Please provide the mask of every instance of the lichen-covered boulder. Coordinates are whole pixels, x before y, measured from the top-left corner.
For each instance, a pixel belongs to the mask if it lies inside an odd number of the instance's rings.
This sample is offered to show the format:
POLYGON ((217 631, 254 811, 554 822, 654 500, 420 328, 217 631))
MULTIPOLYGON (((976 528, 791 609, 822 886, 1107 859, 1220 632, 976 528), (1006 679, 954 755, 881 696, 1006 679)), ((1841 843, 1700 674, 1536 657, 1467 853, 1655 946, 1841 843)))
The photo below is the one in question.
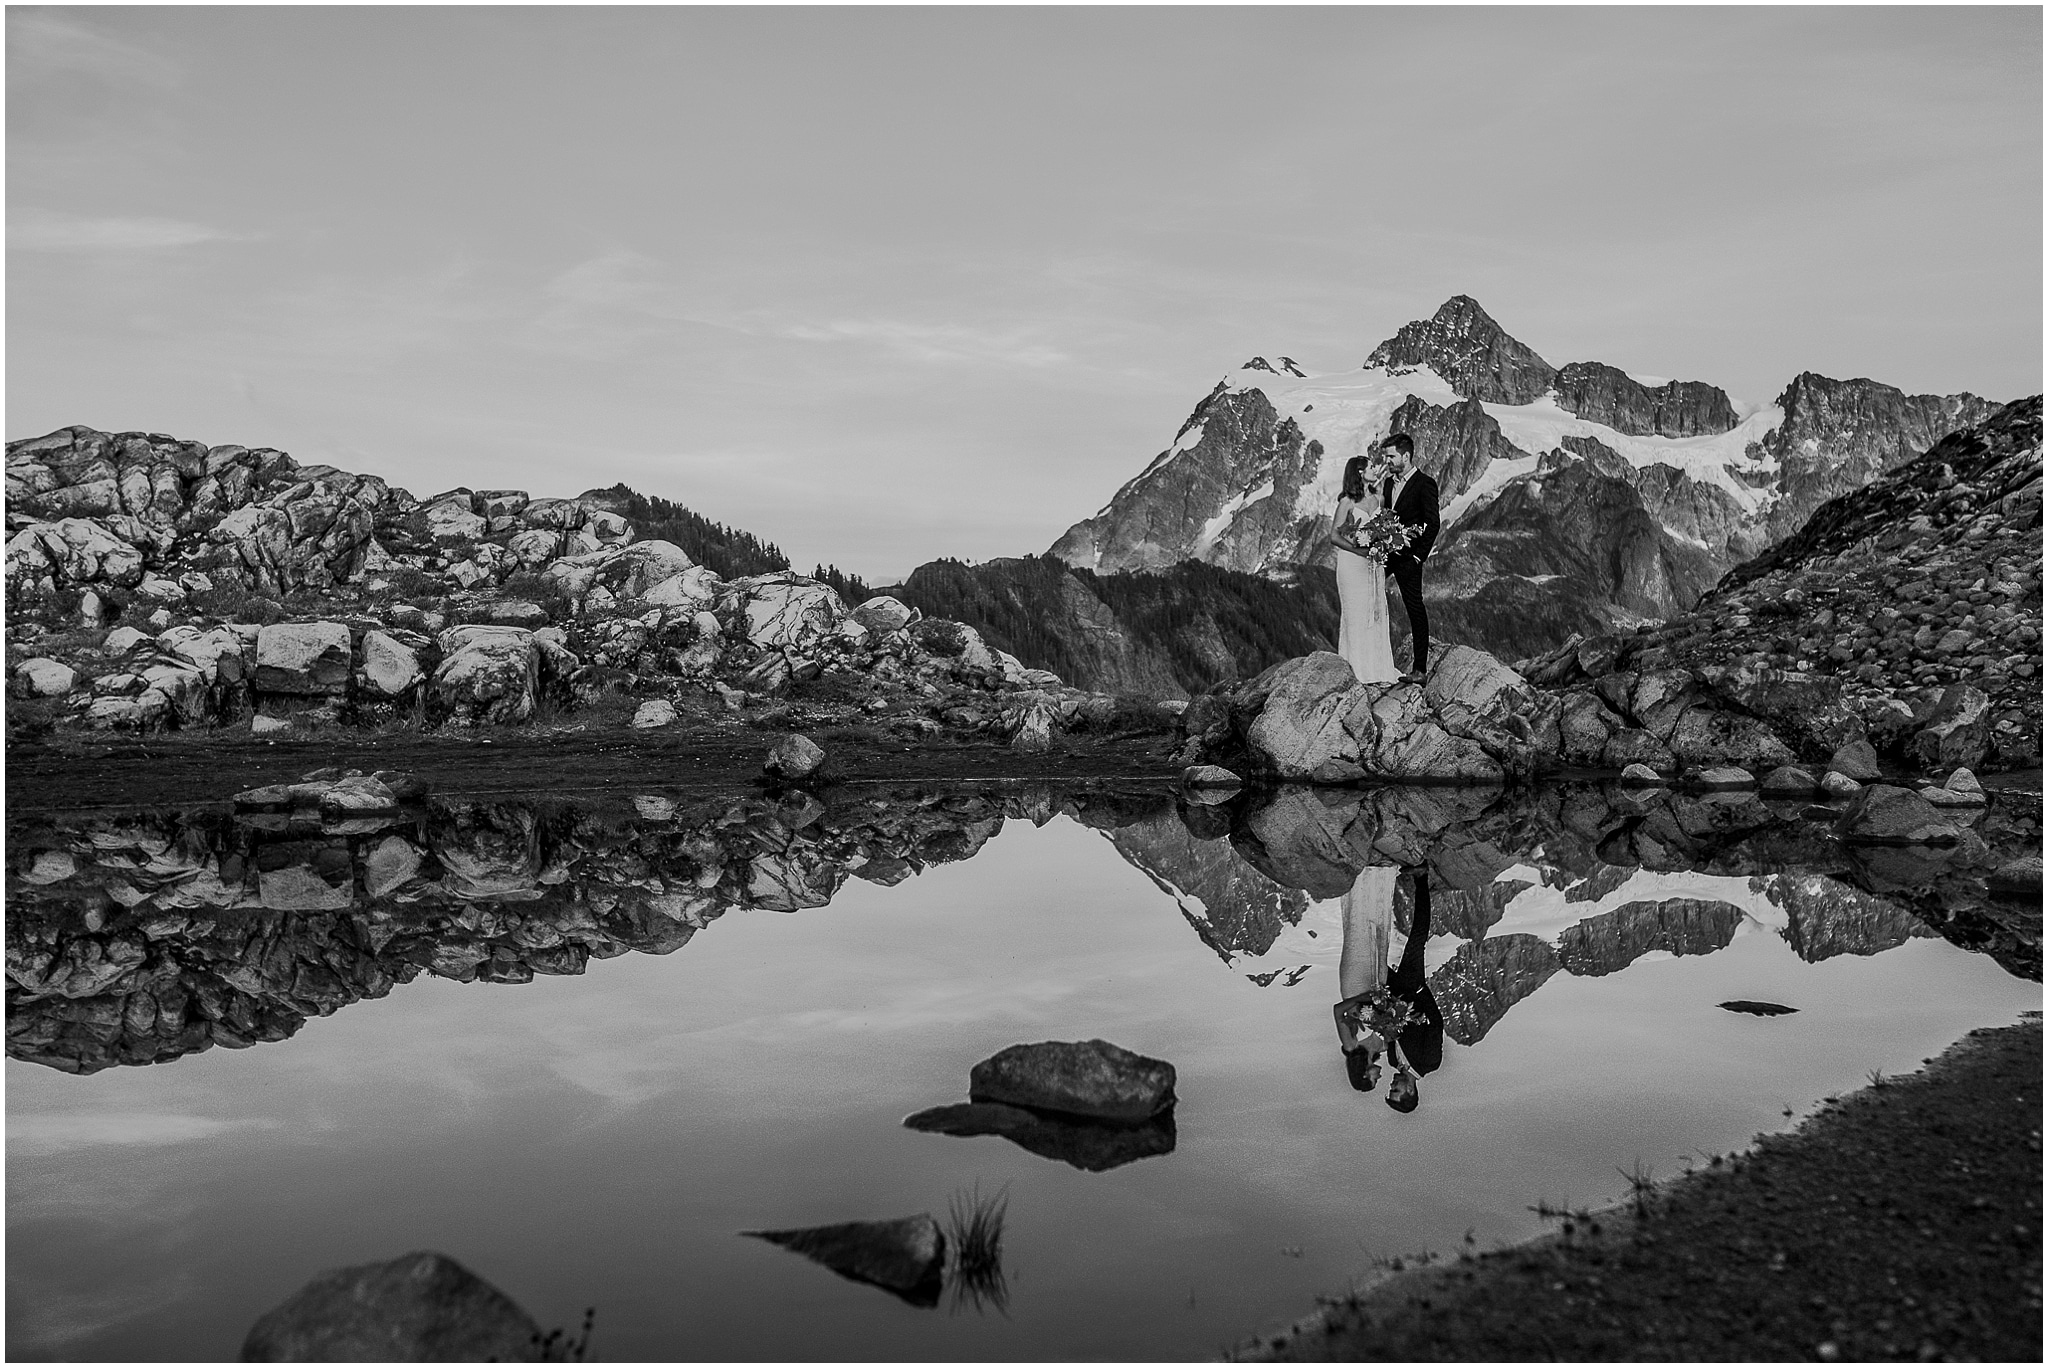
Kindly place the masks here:
POLYGON ((345 623, 324 622, 267 624, 260 629, 256 639, 254 684, 259 693, 299 695, 339 695, 347 692, 351 663, 350 633, 345 623))
POLYGON ((358 687, 366 694, 374 698, 399 699, 410 693, 425 676, 418 652, 405 642, 384 631, 372 630, 365 633, 362 642, 362 662, 357 672, 358 687))
POLYGON ((539 663, 533 632, 519 628, 474 624, 448 628, 438 640, 444 656, 432 677, 430 688, 436 705, 453 725, 497 724, 527 721, 533 716, 537 700, 539 663))
POLYGON ((667 726, 675 722, 678 715, 674 705, 669 699, 650 699, 640 703, 630 723, 633 728, 646 730, 667 726))
POLYGON ((23 662, 15 671, 16 678, 25 694, 31 697, 60 697, 69 693, 76 683, 77 675, 72 666, 48 657, 36 657, 23 662))
POLYGON ((754 577, 734 582, 743 595, 746 638, 759 648, 804 652, 813 648, 821 639, 835 634, 848 615, 843 601, 831 586, 786 573, 754 577))

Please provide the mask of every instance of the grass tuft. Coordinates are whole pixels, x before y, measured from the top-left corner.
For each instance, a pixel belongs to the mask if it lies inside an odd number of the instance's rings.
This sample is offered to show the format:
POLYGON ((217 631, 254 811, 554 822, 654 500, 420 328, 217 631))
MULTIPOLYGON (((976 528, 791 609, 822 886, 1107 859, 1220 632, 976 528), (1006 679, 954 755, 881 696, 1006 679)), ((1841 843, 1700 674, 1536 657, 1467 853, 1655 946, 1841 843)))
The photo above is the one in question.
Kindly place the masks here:
POLYGON ((1002 1260, 1002 1239, 1007 1217, 1008 1185, 990 1197, 983 1197, 977 1184, 972 1193, 955 1193, 948 1206, 948 1245, 951 1267, 952 1309, 956 1311, 969 1304, 978 1312, 986 1306, 1006 1314, 1008 1287, 1002 1260))

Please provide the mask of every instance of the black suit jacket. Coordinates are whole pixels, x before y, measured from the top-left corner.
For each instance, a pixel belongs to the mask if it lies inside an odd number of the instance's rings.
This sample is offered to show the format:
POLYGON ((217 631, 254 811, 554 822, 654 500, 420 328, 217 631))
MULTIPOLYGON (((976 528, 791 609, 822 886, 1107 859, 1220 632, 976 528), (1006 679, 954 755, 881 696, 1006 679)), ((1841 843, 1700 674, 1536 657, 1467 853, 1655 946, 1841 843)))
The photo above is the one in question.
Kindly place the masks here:
POLYGON ((1393 510, 1405 524, 1423 529, 1406 549, 1389 557, 1387 563, 1390 569, 1405 565, 1420 566, 1429 554, 1440 531, 1439 488, 1434 478, 1417 469, 1409 477, 1393 505, 1393 510))
POLYGON ((1393 995, 1415 1005, 1425 1018, 1401 1031, 1398 1039, 1399 1051, 1418 1075, 1426 1075, 1441 1066, 1443 1047, 1443 1016, 1434 994, 1427 981, 1423 954, 1430 935, 1431 908, 1427 866, 1409 872, 1414 888, 1414 909, 1407 943, 1400 963, 1391 971, 1387 986, 1393 995))

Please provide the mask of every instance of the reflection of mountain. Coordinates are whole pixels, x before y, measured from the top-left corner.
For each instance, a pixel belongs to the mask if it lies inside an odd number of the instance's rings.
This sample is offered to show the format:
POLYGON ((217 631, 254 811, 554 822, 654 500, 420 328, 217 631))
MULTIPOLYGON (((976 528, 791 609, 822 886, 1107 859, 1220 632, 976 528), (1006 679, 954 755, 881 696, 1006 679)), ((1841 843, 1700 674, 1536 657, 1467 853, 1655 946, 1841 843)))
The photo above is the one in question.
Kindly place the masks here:
POLYGON ((1121 856, 1174 898, 1196 933, 1228 963, 1237 955, 1261 955, 1271 948, 1285 926, 1298 924, 1309 900, 1305 892, 1273 881, 1241 858, 1225 840, 1199 840, 1176 815, 1169 814, 1115 830, 1109 838, 1121 856))
POLYGON ((581 974, 589 960, 674 950, 731 907, 789 911, 826 905, 850 874, 890 884, 927 865, 971 857, 1012 815, 1042 820, 1056 810, 1108 827, 1160 801, 1044 791, 1043 786, 1000 793, 837 793, 829 805, 814 798, 703 800, 690 807, 653 795, 622 803, 436 801, 400 817, 322 823, 315 817, 189 812, 87 818, 68 825, 18 823, 10 832, 6 965, 8 1054, 72 1072, 170 1060, 217 1044, 234 1047, 289 1038, 306 1019, 385 992, 423 971, 463 981, 526 982, 539 974, 581 974))
POLYGON ((1789 921, 1781 934, 1803 961, 1816 962, 1842 954, 1869 955, 1890 949, 1914 937, 1934 937, 1936 932, 1906 909, 1822 875, 1775 874, 1759 881, 1767 897, 1787 911, 1789 921))
POLYGON ((1742 909, 1726 902, 1677 897, 1658 901, 1635 901, 1580 922, 1563 932, 1557 952, 1562 967, 1576 976, 1601 976, 1624 968, 1646 953, 1659 950, 1678 956, 1708 954, 1727 945, 1746 916, 1742 909))
POLYGON ((1445 1032, 1454 1041, 1469 1046, 1479 1042, 1513 1005, 1531 994, 1560 969, 1559 957, 1550 945, 1534 935, 1512 934, 1462 944, 1451 959, 1428 978, 1443 1016, 1445 1032))
MULTIPOLYGON (((1684 957, 1723 949, 1752 914, 1771 927, 1805 960, 1880 953, 1915 937, 1942 935, 1970 950, 1985 945, 2014 973, 2035 978, 2039 955, 2011 952, 2009 923, 1987 915, 1983 875, 2004 853, 1968 859, 1905 857, 1916 886, 1883 884, 1835 842, 1827 823, 1778 814, 1750 794, 1616 796, 1598 785, 1560 785, 1513 796, 1493 790, 1284 790, 1242 797, 1225 808, 1203 809, 1204 834, 1228 824, 1229 842, 1192 840, 1156 823, 1124 829, 1114 838, 1121 853, 1171 892, 1200 889, 1201 910, 1187 912, 1198 933, 1228 961, 1271 953, 1254 985, 1301 973, 1304 941, 1274 949, 1286 924, 1298 924, 1306 908, 1285 898, 1337 899, 1365 864, 1427 865, 1433 890, 1432 934, 1465 941, 1430 978, 1452 1039, 1475 1044, 1518 1002, 1559 971, 1591 978, 1614 973, 1655 950, 1684 957), (1698 895, 1679 893, 1690 875, 1703 876, 1698 895), (1519 931, 1533 917, 1542 935, 1519 931)), ((2036 819, 2018 813, 2008 831, 1996 805, 1981 829, 2003 846, 2032 840, 2036 819)), ((1411 929, 1411 906, 1397 894, 1394 925, 1405 936, 1411 929)))

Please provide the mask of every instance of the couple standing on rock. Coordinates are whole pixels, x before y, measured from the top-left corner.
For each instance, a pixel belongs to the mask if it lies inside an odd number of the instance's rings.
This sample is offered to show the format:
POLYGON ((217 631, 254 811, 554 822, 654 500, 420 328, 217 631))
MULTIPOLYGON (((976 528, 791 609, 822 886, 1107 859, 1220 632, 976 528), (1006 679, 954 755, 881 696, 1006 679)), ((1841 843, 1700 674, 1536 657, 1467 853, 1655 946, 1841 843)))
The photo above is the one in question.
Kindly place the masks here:
POLYGON ((1333 541, 1340 550, 1336 567, 1340 601, 1339 651, 1360 682, 1393 682, 1426 677, 1429 645, 1427 613, 1422 590, 1422 568, 1440 529, 1439 488, 1432 477, 1414 468, 1414 442, 1407 434, 1396 433, 1346 463, 1333 526, 1333 541), (1398 585, 1413 637, 1412 671, 1405 675, 1398 670, 1393 653, 1385 580, 1390 573, 1398 585), (1395 535, 1392 543, 1368 528, 1375 520, 1384 526, 1397 521, 1407 536, 1395 535))

